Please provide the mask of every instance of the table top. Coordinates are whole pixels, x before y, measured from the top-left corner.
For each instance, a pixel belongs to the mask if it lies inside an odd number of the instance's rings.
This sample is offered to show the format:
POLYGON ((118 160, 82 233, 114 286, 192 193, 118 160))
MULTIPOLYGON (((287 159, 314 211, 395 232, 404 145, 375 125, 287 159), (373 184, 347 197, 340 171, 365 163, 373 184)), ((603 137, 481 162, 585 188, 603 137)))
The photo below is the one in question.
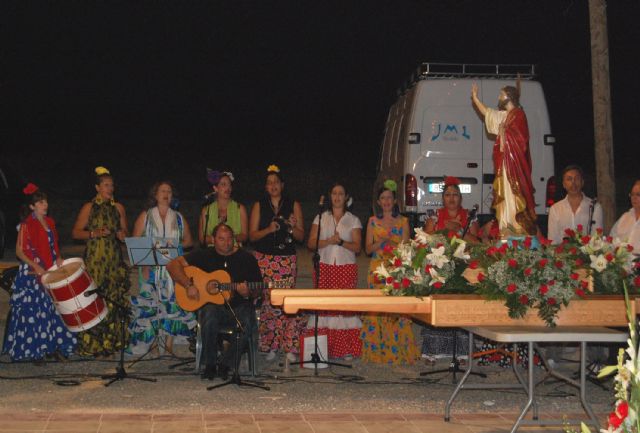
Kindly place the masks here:
POLYGON ((626 342, 628 337, 628 333, 609 328, 603 327, 566 326, 556 327, 544 327, 534 326, 512 327, 488 326, 490 327, 464 327, 464 329, 471 332, 476 335, 496 341, 505 343, 526 342, 626 342))

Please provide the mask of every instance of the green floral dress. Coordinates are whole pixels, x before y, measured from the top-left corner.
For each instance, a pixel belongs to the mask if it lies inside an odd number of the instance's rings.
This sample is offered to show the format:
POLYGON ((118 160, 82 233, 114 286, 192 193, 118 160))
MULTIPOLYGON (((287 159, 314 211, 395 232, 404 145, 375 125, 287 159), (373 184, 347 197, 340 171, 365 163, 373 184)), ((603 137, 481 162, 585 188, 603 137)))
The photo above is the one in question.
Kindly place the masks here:
MULTIPOLYGON (((127 307, 129 303, 127 296, 129 285, 128 271, 124 262, 120 243, 116 237, 116 232, 121 229, 120 224, 120 214, 113 200, 106 201, 96 197, 92 202, 87 229, 94 232, 101 227, 107 227, 111 232, 110 236, 88 239, 84 257, 87 271, 95 283, 99 294, 108 306, 109 311, 106 317, 97 325, 86 331, 78 333, 78 353, 83 356, 100 355, 107 355, 120 350, 123 344, 121 333, 121 318, 124 313, 125 325, 125 330, 128 322, 128 309, 116 308, 114 303, 127 307)), ((124 342, 129 338, 127 333, 124 342)))

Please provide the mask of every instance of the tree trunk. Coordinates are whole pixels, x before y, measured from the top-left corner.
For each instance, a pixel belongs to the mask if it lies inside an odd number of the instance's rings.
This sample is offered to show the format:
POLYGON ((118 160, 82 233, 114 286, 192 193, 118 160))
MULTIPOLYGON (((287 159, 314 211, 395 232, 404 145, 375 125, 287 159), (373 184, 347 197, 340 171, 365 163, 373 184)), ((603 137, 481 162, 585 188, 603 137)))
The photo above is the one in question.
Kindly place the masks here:
POLYGON ((609 70, 608 35, 607 30, 606 0, 589 0, 592 67, 592 82, 594 125, 595 158, 598 199, 603 209, 604 217, 604 228, 607 233, 614 223, 616 218, 615 183, 614 178, 614 159, 612 125, 611 118, 611 104, 609 70))

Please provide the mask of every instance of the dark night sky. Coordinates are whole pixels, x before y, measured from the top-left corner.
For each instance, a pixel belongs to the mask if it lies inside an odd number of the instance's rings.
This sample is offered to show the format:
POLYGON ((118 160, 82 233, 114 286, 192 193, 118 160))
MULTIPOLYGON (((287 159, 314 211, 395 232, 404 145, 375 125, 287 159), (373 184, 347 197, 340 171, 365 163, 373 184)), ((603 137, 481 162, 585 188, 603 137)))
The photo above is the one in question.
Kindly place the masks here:
MULTIPOLYGON (((92 168, 98 164, 109 166, 118 179, 121 195, 138 195, 158 178, 172 177, 187 194, 198 195, 204 188, 204 166, 229 169, 239 174, 236 189, 247 194, 259 193, 265 166, 274 161, 282 166, 295 193, 315 196, 335 176, 360 187, 371 183, 388 108, 398 88, 420 62, 537 63, 549 106, 552 128, 560 141, 555 153, 558 167, 576 161, 593 171, 593 134, 591 101, 590 46, 587 0, 504 1, 290 1, 268 2, 257 1, 138 1, 2 2, 0 8, 0 136, 3 160, 11 162, 29 178, 67 195, 89 195, 92 168)), ((638 61, 640 2, 636 0, 610 1, 608 9, 615 152, 618 175, 637 177, 638 146, 635 130, 639 120, 635 103, 640 92, 638 61)))

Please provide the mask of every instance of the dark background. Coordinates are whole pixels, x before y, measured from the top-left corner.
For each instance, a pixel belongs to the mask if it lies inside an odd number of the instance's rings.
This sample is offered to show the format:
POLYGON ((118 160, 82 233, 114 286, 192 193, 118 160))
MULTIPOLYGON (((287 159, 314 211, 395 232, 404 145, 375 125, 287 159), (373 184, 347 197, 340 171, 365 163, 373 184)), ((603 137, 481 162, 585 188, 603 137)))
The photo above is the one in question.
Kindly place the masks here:
MULTIPOLYGON (((266 166, 274 162, 282 168, 289 193, 301 200, 314 200, 337 178, 344 180, 358 198, 368 202, 386 116, 397 90, 421 62, 536 63, 545 90, 553 130, 559 140, 556 149, 557 169, 575 161, 594 174, 589 18, 587 0, 504 1, 301 1, 128 1, 2 2, 0 13, 0 158, 25 178, 62 197, 89 199, 93 194, 92 175, 95 165, 108 166, 117 181, 117 197, 141 197, 156 179, 174 179, 184 198, 198 198, 209 188, 204 179, 206 166, 234 171, 236 197, 250 202, 261 194, 266 166)), ((608 14, 615 153, 619 195, 627 191, 638 170, 638 61, 640 1, 609 1, 608 14)))

